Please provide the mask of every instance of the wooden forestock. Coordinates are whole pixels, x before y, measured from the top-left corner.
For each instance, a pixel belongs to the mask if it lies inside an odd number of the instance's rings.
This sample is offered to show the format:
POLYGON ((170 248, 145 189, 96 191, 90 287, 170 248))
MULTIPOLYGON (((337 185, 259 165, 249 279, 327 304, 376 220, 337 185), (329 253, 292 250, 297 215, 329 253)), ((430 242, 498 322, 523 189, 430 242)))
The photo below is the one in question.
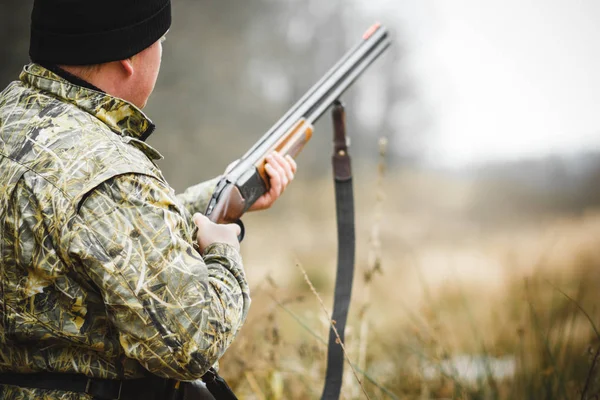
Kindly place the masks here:
POLYGON ((270 148, 266 151, 256 163, 255 166, 258 172, 268 189, 270 188, 269 177, 265 170, 266 161, 266 157, 274 151, 278 152, 284 157, 288 155, 295 159, 299 153, 300 153, 308 141, 311 139, 313 131, 313 126, 304 118, 302 118, 270 148))

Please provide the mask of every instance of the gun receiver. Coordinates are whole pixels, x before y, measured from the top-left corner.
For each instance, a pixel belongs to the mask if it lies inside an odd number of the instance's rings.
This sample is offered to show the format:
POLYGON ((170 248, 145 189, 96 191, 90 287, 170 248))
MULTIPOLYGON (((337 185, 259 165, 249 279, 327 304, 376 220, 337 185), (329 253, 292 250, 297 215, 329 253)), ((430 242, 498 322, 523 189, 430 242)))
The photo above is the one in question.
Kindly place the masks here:
POLYGON ((391 43, 386 29, 378 24, 374 24, 363 36, 362 40, 353 48, 333 67, 274 125, 246 152, 234 167, 221 178, 209 202, 205 215, 215 223, 232 223, 237 221, 257 199, 269 190, 269 179, 264 169, 267 155, 276 150, 284 156, 289 155, 295 158, 312 136, 313 124, 333 103, 366 69, 374 61, 386 50, 391 43))

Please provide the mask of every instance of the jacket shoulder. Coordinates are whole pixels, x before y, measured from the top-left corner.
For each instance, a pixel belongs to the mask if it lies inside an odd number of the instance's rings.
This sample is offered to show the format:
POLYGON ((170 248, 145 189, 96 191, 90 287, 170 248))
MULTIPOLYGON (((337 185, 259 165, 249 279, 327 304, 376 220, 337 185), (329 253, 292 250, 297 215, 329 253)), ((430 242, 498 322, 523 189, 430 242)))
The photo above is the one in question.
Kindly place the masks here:
POLYGON ((74 105, 17 82, 10 85, 0 96, 0 154, 51 184, 68 197, 74 198, 90 190, 104 181, 118 175, 129 173, 147 174, 163 181, 162 175, 151 159, 157 156, 157 152, 143 142, 114 132, 99 119, 74 105))

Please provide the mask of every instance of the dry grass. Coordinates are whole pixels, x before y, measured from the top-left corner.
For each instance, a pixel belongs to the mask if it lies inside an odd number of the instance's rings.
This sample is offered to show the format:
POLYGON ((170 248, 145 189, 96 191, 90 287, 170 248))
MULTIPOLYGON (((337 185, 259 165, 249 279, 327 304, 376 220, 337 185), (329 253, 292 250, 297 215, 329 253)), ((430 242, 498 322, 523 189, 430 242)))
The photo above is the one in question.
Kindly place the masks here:
MULTIPOLYGON (((495 210, 481 218, 485 205, 477 203, 479 187, 459 179, 418 172, 386 177, 386 196, 378 222, 375 201, 376 186, 361 177, 355 179, 357 218, 357 271, 345 343, 351 359, 366 374, 365 385, 371 399, 399 398, 406 399, 597 399, 600 391, 600 339, 593 325, 600 325, 598 305, 600 281, 600 211, 590 210, 571 215, 520 213, 516 204, 511 218, 494 217, 495 210), (380 261, 381 273, 365 274, 373 269, 375 259, 380 261)), ((248 235, 242 249, 252 289, 253 303, 248 321, 235 343, 221 362, 222 372, 243 399, 318 399, 323 385, 328 322, 295 265, 301 263, 330 310, 335 266, 335 221, 332 184, 328 182, 297 182, 274 210, 246 217, 248 235)), ((365 398, 348 368, 342 395, 344 399, 365 398)))

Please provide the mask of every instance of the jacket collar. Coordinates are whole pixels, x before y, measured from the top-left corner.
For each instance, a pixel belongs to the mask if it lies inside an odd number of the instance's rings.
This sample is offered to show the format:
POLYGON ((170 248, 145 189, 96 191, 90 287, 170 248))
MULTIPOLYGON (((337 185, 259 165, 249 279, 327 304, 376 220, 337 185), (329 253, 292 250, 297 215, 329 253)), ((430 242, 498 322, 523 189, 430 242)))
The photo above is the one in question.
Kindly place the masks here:
POLYGON ((26 66, 20 76, 21 81, 40 90, 47 92, 64 101, 72 104, 98 118, 112 130, 118 134, 141 140, 146 140, 155 128, 151 120, 136 106, 124 100, 109 95, 105 93, 73 84, 49 70, 37 64, 33 63, 26 66))
POLYGON ((39 65, 71 83, 72 84, 93 90, 99 92, 105 93, 104 91, 81 78, 78 77, 72 74, 55 64, 38 62, 39 65))

